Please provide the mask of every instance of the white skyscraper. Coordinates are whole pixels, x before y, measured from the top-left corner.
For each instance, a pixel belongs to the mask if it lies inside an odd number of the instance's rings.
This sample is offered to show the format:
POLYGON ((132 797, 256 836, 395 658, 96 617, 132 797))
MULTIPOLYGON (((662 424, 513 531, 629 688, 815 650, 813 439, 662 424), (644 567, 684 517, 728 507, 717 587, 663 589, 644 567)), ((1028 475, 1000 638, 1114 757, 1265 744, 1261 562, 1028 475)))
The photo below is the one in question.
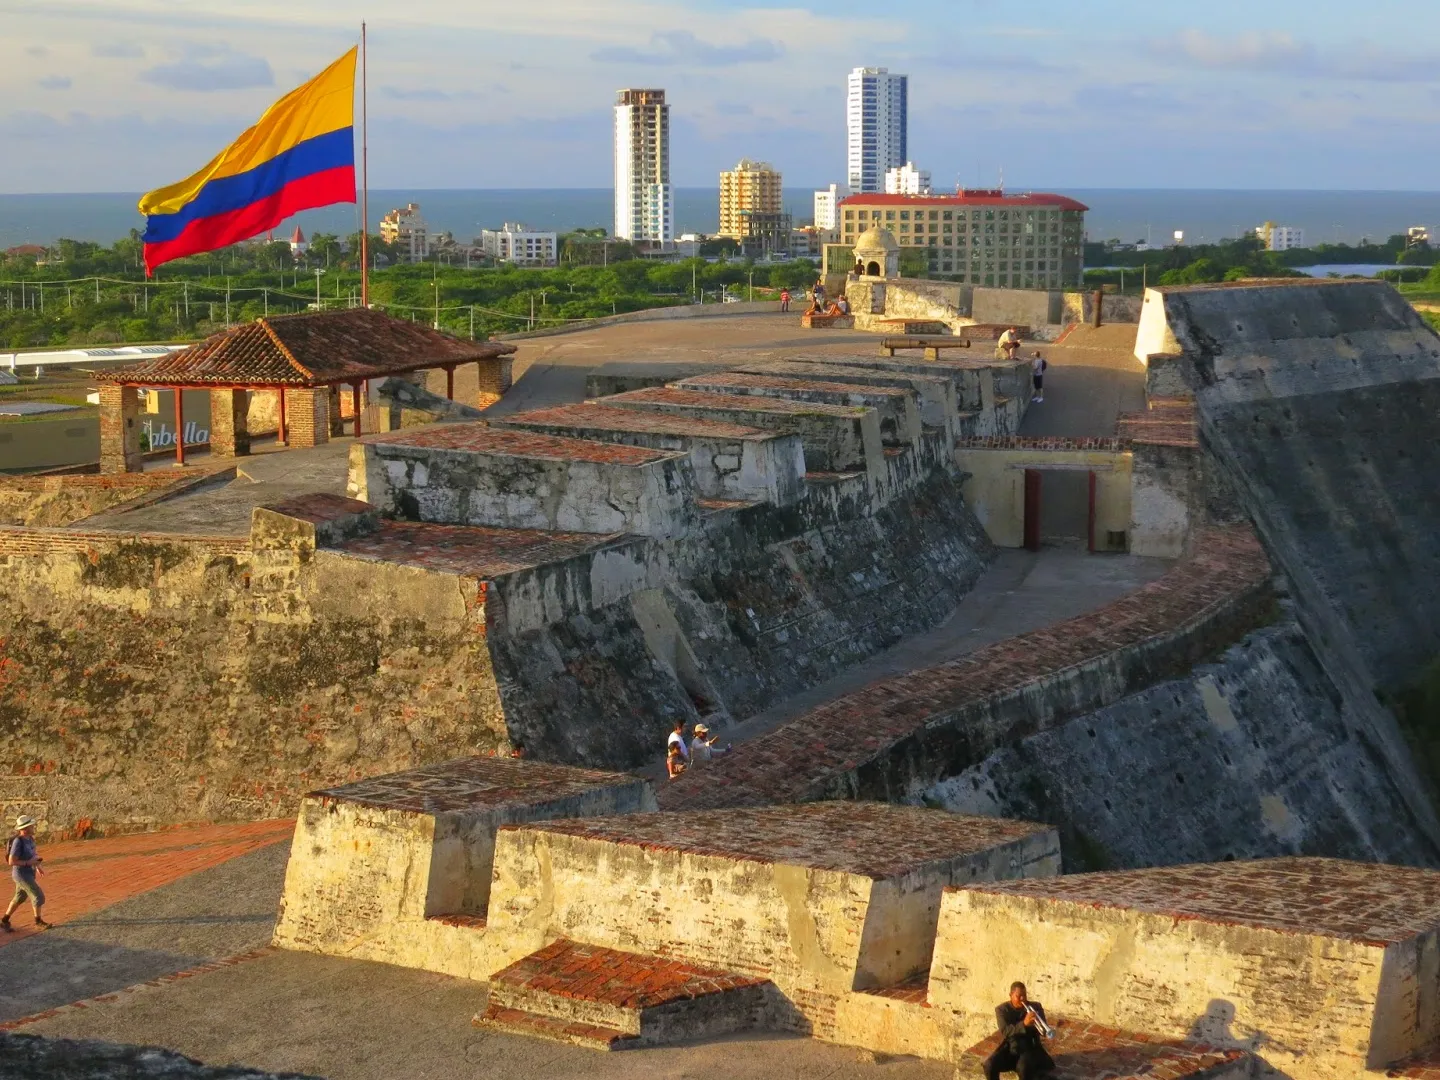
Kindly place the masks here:
POLYGON ((669 167, 669 110, 663 89, 626 89, 618 92, 615 114, 615 190, 614 237, 635 241, 673 241, 673 211, 669 167))
POLYGON ((902 166, 907 159, 908 76, 890 74, 886 68, 856 68, 849 74, 847 93, 847 130, 848 136, 847 179, 850 190, 857 193, 879 192, 883 190, 885 174, 889 169, 902 166))

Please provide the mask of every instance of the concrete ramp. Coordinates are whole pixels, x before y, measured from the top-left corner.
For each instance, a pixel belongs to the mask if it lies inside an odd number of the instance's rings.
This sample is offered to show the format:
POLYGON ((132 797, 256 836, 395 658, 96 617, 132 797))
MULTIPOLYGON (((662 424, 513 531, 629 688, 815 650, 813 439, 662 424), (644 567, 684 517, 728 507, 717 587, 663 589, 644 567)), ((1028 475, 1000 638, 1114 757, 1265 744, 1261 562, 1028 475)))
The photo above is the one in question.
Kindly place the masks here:
POLYGON ((1183 358, 1178 371, 1198 400, 1203 441, 1240 494, 1271 554, 1294 583, 1302 608, 1331 650, 1354 654, 1374 690, 1392 691, 1409 683, 1440 653, 1440 427, 1440 339, 1389 285, 1378 282, 1306 282, 1149 290, 1141 341, 1183 358))

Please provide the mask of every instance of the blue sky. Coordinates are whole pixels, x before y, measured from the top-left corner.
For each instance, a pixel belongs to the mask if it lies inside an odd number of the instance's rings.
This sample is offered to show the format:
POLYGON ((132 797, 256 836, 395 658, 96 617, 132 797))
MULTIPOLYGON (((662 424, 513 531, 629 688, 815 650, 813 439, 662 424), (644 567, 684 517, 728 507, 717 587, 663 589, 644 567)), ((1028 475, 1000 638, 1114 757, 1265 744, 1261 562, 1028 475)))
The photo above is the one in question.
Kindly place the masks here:
POLYGON ((856 0, 748 6, 744 0, 412 0, 368 7, 363 0, 0 0, 0 192, 143 190, 179 179, 206 161, 280 94, 317 71, 358 38, 358 19, 370 19, 371 184, 374 188, 605 187, 611 183, 611 103, 619 86, 663 86, 672 104, 672 179, 681 186, 714 186, 717 172, 743 156, 771 160, 795 186, 840 180, 844 162, 844 78, 856 64, 885 66, 911 75, 910 155, 942 186, 993 182, 1003 167, 1007 186, 1052 189, 1106 187, 1440 189, 1440 4, 1432 0, 1372 0, 1367 4, 1258 0, 1053 2, 1049 0, 909 0, 904 4, 856 0))

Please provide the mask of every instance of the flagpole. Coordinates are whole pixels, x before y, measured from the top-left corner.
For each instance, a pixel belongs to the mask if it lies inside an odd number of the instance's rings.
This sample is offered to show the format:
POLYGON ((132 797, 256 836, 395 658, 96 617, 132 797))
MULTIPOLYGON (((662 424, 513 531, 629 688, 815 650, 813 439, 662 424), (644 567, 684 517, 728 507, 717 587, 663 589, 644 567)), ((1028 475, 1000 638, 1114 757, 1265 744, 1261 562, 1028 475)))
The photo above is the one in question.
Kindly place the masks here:
POLYGON ((368 252, 368 69, 366 39, 366 23, 362 20, 362 46, 361 50, 362 84, 362 215, 361 246, 362 264, 361 301, 362 307, 368 308, 369 261, 368 252))

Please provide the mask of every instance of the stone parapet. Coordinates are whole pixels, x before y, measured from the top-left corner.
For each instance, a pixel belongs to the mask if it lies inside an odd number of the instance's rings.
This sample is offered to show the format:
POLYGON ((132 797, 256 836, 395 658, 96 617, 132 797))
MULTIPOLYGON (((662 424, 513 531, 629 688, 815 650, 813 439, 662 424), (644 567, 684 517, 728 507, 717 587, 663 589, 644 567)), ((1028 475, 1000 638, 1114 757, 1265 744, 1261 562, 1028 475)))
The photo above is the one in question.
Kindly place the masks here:
POLYGON ((695 417, 799 434, 803 444, 807 471, 838 471, 864 470, 878 476, 884 448, 878 413, 870 408, 728 394, 715 394, 681 388, 657 387, 613 395, 605 399, 607 405, 695 417))
POLYGON ((888 446, 912 445, 919 436, 921 423, 917 400, 912 390, 817 378, 799 378, 741 372, 729 372, 720 374, 695 376, 673 384, 677 389, 691 389, 725 395, 769 397, 789 400, 871 408, 878 412, 883 443, 888 446))
POLYGON ((647 782, 629 776, 500 758, 475 757, 309 793, 301 804, 274 941, 282 947, 388 962, 472 978, 485 978, 502 965, 485 938, 497 828, 503 825, 566 816, 632 813, 654 809, 654 799, 647 782), (454 948, 456 938, 469 938, 470 948, 454 948))
POLYGON ((607 534, 624 532, 657 537, 680 535, 693 527, 696 517, 694 476, 687 454, 469 424, 441 425, 407 434, 371 436, 351 449, 348 492, 389 514, 433 523, 607 534))
POLYGON ((803 1018, 805 1029, 833 1038, 836 1002, 852 992, 892 985, 929 969, 940 891, 948 884, 1055 874, 1059 854, 1054 832, 1048 826, 990 818, 967 818, 920 809, 862 803, 823 803, 752 810, 619 817, 508 828, 498 832, 487 934, 516 951, 516 960, 560 937, 608 948, 617 948, 775 981, 803 1018))
POLYGON ((1440 1037, 1440 1004, 1435 991, 1435 957, 1440 951, 1440 872, 1324 859, 1286 858, 1059 877, 1045 882, 987 884, 947 891, 942 906, 930 982, 931 1005, 977 1018, 1017 971, 1023 971, 1029 992, 1066 1018, 1145 1032, 1163 1039, 1192 1038, 1220 1047, 1253 1049, 1264 1065, 1296 1080, 1340 1080, 1387 1067, 1440 1037))
POLYGON ((496 418, 489 422, 496 426, 686 453, 690 455, 699 498, 769 502, 780 507, 794 502, 804 495, 804 453, 799 436, 726 422, 611 407, 601 403, 583 403, 496 418))

